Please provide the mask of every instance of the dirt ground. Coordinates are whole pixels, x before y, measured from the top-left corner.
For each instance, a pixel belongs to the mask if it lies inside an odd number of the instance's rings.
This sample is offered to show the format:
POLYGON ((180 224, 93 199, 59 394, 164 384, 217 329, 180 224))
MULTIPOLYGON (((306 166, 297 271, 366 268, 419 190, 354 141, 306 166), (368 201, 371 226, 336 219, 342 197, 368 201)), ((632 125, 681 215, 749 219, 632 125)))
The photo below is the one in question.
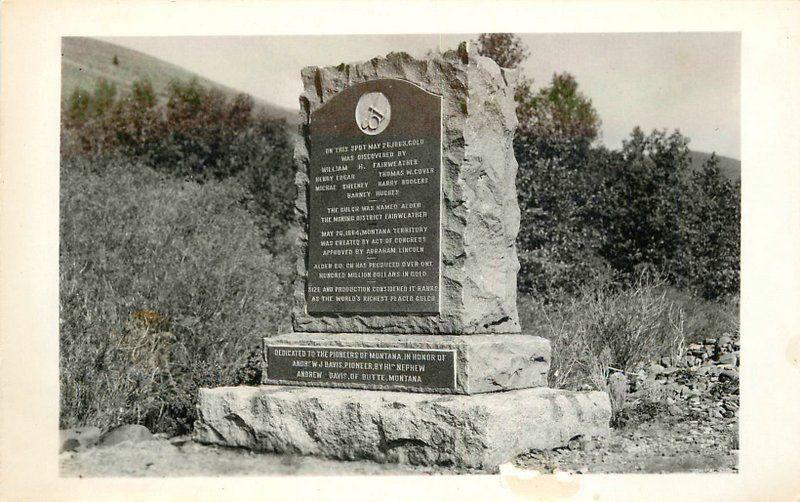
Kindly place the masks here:
POLYGON ((689 421, 669 421, 659 420, 632 427, 612 430, 608 437, 591 441, 577 442, 570 447, 554 450, 533 452, 518 457, 514 463, 519 467, 549 473, 557 471, 568 471, 576 473, 643 473, 738 472, 737 425, 736 421, 720 423, 689 421))
MULTIPOLYGON (((60 455, 61 475, 66 477, 143 476, 163 477, 170 476, 343 475, 481 474, 480 471, 462 471, 446 468, 374 463, 370 461, 341 461, 309 457, 251 452, 247 450, 201 445, 186 438, 158 439, 138 443, 124 442, 114 446, 93 448, 82 452, 65 452, 60 455)), ((548 473, 563 471, 578 473, 659 473, 682 472, 737 472, 738 451, 734 450, 737 422, 675 420, 654 421, 613 430, 607 438, 572 442, 569 447, 553 450, 532 452, 518 457, 513 463, 518 467, 548 473)))
POLYGON ((340 461, 313 457, 252 452, 248 450, 204 445, 188 440, 155 439, 138 443, 124 442, 114 446, 93 448, 83 452, 65 452, 60 455, 61 477, 110 477, 231 476, 298 475, 382 475, 403 474, 407 475, 422 474, 458 474, 458 471, 441 468, 378 463, 367 461, 340 461))

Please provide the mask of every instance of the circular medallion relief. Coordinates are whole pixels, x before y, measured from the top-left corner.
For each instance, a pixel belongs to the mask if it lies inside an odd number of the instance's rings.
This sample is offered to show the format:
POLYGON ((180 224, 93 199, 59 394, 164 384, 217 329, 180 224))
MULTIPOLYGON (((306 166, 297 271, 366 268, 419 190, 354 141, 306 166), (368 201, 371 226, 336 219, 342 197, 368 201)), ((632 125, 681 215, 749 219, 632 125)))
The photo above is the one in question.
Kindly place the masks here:
POLYGON ((386 96, 380 92, 370 92, 362 95, 359 100, 356 106, 355 113, 356 122, 360 130, 364 133, 370 135, 377 135, 384 131, 390 122, 391 114, 391 106, 386 96))

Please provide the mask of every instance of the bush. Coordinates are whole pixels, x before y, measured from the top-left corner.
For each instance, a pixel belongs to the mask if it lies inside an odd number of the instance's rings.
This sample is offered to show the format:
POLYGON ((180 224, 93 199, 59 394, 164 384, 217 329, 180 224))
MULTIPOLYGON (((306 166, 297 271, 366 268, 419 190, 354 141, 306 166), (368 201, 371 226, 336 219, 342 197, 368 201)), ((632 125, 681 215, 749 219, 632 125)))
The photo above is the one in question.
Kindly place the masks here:
POLYGON ((685 312, 685 330, 687 338, 687 343, 697 343, 709 338, 718 338, 723 334, 734 335, 740 333, 739 314, 739 303, 738 296, 728 297, 725 301, 715 300, 705 300, 685 291, 671 287, 666 290, 667 297, 685 312))
POLYGON ((700 171, 692 171, 687 138, 676 132, 655 131, 647 135, 636 129, 620 151, 609 151, 602 148, 570 148, 567 141, 537 138, 516 138, 515 147, 520 164, 518 188, 522 219, 518 239, 520 255, 519 290, 549 300, 575 293, 584 285, 599 282, 632 284, 643 271, 651 271, 672 285, 706 299, 725 300, 739 293, 740 217, 739 185, 726 180, 720 172, 716 158, 712 157, 700 171), (532 139, 550 146, 531 144, 532 139))
POLYGON ((251 214, 241 205, 245 190, 231 179, 200 184, 172 179, 136 162, 117 162, 100 166, 82 161, 65 161, 61 182, 60 298, 61 302, 61 427, 90 423, 106 428, 124 422, 139 422, 154 430, 180 434, 190 429, 195 416, 194 404, 198 387, 237 384, 237 372, 263 336, 287 328, 288 280, 292 268, 287 258, 272 256, 261 247, 264 237, 251 214))
POLYGON ((667 297, 667 293, 661 285, 641 279, 631 287, 616 291, 604 285, 586 285, 579 295, 566 299, 561 303, 547 305, 527 297, 521 298, 522 323, 551 341, 553 354, 548 382, 551 387, 576 389, 587 383, 600 390, 608 390, 609 375, 615 372, 630 372, 649 361, 662 356, 676 357, 682 354, 685 341, 685 325, 683 310, 667 297))
POLYGON ((195 80, 187 82, 172 82, 166 103, 159 103, 152 85, 146 80, 134 82, 131 92, 119 97, 114 86, 100 79, 92 96, 80 89, 75 90, 65 105, 62 121, 62 160, 82 159, 100 169, 112 158, 134 159, 172 177, 202 182, 235 178, 247 191, 242 195, 249 200, 253 211, 259 215, 259 224, 270 241, 286 230, 291 220, 295 195, 291 145, 282 120, 274 120, 255 110, 253 99, 243 93, 229 99, 218 90, 203 87, 195 80))
MULTIPOLYGON (((551 302, 566 294, 575 294, 585 285, 596 282, 632 284, 643 270, 655 271, 670 284, 708 299, 726 299, 739 293, 740 187, 722 177, 715 156, 699 172, 692 169, 688 138, 678 132, 654 131, 647 136, 636 126, 620 151, 610 151, 596 143, 602 122, 589 97, 582 93, 575 78, 568 73, 554 74, 549 83, 534 90, 533 81, 523 77, 515 90, 516 110, 519 123, 513 146, 519 166, 517 184, 521 221, 517 243, 520 261, 519 290, 551 302)), ((483 33, 475 42, 479 53, 495 60, 500 66, 519 67, 530 53, 518 36, 508 33, 483 33)))

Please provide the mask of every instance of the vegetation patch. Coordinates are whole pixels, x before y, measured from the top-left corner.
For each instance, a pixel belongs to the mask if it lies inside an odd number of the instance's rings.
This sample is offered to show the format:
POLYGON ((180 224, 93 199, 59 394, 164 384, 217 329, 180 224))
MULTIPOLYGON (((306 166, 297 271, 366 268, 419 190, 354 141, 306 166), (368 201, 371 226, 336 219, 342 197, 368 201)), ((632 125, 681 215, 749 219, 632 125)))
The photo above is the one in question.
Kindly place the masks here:
POLYGON ((152 430, 181 433, 191 429, 195 414, 196 387, 236 384, 238 371, 262 337, 287 327, 289 260, 285 255, 273 255, 263 248, 264 236, 254 217, 241 202, 245 189, 231 180, 209 180, 203 184, 171 178, 139 163, 119 161, 86 169, 71 164, 62 172, 60 273, 61 327, 61 427, 69 427, 89 423, 105 428, 122 423, 142 423, 152 430))

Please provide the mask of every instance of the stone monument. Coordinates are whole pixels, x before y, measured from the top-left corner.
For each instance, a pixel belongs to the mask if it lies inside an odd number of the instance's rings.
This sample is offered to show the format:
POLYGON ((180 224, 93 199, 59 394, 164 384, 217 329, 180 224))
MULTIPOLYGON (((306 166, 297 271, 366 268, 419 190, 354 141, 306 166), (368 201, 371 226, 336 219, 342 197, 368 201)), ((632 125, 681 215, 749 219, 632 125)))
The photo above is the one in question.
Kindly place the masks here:
POLYGON ((200 389, 196 437, 199 441, 268 451, 493 470, 503 462, 529 450, 559 447, 576 437, 606 434, 611 410, 607 394, 546 389, 550 357, 549 341, 521 331, 516 304, 516 277, 519 267, 515 244, 520 220, 515 183, 517 167, 512 144, 517 122, 513 97, 517 74, 461 45, 458 49, 423 61, 398 52, 362 63, 302 70, 304 89, 301 99, 301 134, 295 150, 297 196, 296 213, 300 231, 291 333, 264 338, 263 386, 200 389))

